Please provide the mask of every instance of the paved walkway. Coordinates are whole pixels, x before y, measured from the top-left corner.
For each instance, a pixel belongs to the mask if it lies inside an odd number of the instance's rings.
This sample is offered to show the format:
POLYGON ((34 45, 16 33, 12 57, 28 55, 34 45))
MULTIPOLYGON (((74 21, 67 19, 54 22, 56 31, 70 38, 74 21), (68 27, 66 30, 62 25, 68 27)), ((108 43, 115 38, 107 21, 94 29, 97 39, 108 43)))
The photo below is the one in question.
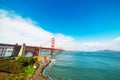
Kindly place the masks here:
POLYGON ((45 64, 40 63, 39 67, 37 69, 31 79, 34 80, 50 80, 50 78, 49 77, 42 74, 43 71, 46 66, 48 66, 49 63, 45 64))

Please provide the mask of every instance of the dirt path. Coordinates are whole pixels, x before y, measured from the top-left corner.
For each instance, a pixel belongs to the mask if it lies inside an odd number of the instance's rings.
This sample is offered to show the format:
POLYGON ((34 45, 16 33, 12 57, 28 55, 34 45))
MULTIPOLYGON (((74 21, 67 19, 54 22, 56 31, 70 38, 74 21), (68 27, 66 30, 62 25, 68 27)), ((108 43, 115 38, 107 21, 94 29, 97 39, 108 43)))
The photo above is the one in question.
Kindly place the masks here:
POLYGON ((50 78, 49 77, 42 74, 44 69, 46 68, 44 67, 46 67, 50 64, 48 63, 46 64, 40 64, 40 65, 35 72, 31 78, 33 80, 50 80, 50 78))

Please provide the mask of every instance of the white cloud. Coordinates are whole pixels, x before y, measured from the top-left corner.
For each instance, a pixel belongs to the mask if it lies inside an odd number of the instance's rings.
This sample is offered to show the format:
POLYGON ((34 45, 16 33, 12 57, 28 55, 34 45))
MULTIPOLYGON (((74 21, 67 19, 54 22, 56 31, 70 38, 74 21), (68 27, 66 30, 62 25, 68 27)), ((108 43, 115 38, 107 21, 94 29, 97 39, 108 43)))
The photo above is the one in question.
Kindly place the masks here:
POLYGON ((39 26, 37 25, 35 21, 34 21, 29 18, 24 18, 15 14, 14 11, 9 11, 2 9, 0 9, 0 43, 11 43, 13 44, 18 43, 20 44, 25 43, 29 45, 35 45, 39 46, 38 45, 50 47, 50 42, 52 37, 55 37, 56 42, 55 46, 58 48, 60 48, 60 47, 64 49, 71 50, 78 50, 91 51, 96 50, 105 49, 120 50, 120 37, 117 38, 106 42, 98 42, 100 41, 92 42, 93 41, 89 42, 76 42, 73 37, 64 35, 64 34, 59 33, 57 34, 52 33, 43 29, 39 26))
POLYGON ((3 10, 0 10, 0 30, 1 34, 0 35, 1 39, 0 42, 11 43, 16 43, 14 42, 22 43, 24 42, 30 44, 36 44, 40 43, 40 42, 48 39, 52 37, 53 35, 53 34, 49 32, 44 30, 44 29, 38 27, 34 22, 34 21, 31 20, 27 18, 28 19, 25 19, 20 16, 18 16, 15 14, 14 13, 3 10))

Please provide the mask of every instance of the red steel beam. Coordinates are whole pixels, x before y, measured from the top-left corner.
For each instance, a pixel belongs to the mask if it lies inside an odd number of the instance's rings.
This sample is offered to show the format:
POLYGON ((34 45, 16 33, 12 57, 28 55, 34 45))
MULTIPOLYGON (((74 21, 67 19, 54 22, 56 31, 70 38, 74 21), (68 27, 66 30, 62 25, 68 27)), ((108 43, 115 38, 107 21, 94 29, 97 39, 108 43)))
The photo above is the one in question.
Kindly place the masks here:
MULTIPOLYGON (((0 46, 13 46, 13 47, 17 45, 15 44, 8 44, 0 43, 0 46)), ((18 46, 20 46, 19 44, 18 46)))
MULTIPOLYGON (((47 50, 52 50, 52 48, 44 47, 32 46, 25 46, 28 48, 39 48, 47 50)), ((0 43, 0 46, 12 46, 13 47, 17 45, 19 46, 23 46, 22 45, 14 44, 8 44, 0 43)), ((63 50, 61 49, 53 48, 55 49, 53 50, 63 50)))

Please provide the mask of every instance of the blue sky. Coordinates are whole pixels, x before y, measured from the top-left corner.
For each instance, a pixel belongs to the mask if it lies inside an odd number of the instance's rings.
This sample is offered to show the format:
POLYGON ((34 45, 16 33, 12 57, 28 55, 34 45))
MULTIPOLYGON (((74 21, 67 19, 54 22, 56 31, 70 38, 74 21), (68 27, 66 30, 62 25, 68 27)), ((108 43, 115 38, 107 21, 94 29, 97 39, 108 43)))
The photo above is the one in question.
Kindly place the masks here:
POLYGON ((0 8, 6 9, 8 10, 12 10, 23 17, 28 17, 37 22, 39 26, 48 31, 55 33, 61 33, 70 36, 74 37, 77 40, 82 40, 86 41, 93 40, 106 40, 114 38, 120 36, 120 0, 0 0, 0 8))

